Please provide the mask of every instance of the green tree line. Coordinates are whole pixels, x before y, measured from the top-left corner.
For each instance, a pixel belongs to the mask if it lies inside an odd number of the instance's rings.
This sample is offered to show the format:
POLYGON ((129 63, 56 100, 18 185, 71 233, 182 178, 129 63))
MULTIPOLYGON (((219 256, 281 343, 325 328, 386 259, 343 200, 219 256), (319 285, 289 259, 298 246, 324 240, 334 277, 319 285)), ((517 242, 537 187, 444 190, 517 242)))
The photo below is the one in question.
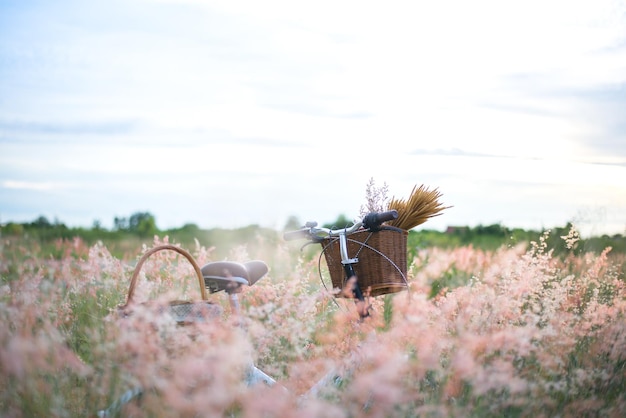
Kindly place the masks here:
MULTIPOLYGON (((148 212, 136 212, 127 217, 114 217, 112 229, 105 228, 96 220, 90 228, 78 227, 69 227, 57 219, 51 221, 42 215, 31 222, 20 223, 10 222, 0 226, 0 236, 5 237, 21 236, 45 244, 60 239, 73 239, 77 236, 89 244, 101 241, 118 252, 140 248, 142 243, 150 243, 155 235, 161 237, 168 236, 171 242, 176 242, 186 246, 193 246, 196 242, 207 247, 216 247, 217 252, 224 251, 237 245, 251 245, 261 236, 264 242, 276 242, 281 239, 281 232, 254 225, 233 229, 214 228, 210 229, 203 229, 191 222, 180 227, 162 230, 158 228, 155 216, 148 212)), ((408 246, 413 253, 421 248, 434 247, 443 247, 447 248, 468 245, 487 250, 494 250, 504 245, 514 245, 521 243, 537 242, 546 231, 509 228, 500 224, 487 225, 448 227, 446 231, 423 229, 417 229, 409 231, 408 246)), ((612 247, 613 253, 626 253, 626 237, 617 234, 611 236, 605 235, 580 239, 573 251, 580 252, 600 252, 607 247, 612 247)), ((553 228, 547 238, 547 244, 557 254, 570 252, 561 236, 567 236, 573 226, 569 223, 561 227, 553 228)), ((345 215, 340 215, 335 221, 324 225, 326 227, 344 227, 352 224, 345 215)), ((303 226, 296 217, 290 217, 283 230, 292 230, 303 226)))

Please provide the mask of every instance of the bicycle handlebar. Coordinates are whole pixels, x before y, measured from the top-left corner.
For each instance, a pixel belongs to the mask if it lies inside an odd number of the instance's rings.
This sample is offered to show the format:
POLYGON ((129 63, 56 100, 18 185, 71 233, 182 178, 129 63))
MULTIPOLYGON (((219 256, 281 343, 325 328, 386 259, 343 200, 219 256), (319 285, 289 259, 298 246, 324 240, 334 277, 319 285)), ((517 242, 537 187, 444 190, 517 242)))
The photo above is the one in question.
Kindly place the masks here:
POLYGON ((399 213, 395 210, 392 210, 384 212, 374 212, 370 213, 363 218, 363 224, 364 228, 369 229, 375 231, 379 229, 382 223, 396 219, 397 219, 399 213))
POLYGON ((285 240, 290 241, 296 240, 299 239, 309 239, 310 237, 310 228, 304 228, 302 229, 293 231, 289 231, 285 232, 283 236, 285 240))
POLYGON ((313 226, 307 226, 298 230, 285 232, 283 236, 285 240, 290 241, 300 239, 308 239, 314 241, 320 241, 326 238, 339 236, 341 234, 349 235, 357 231, 361 228, 372 231, 377 231, 384 222, 397 219, 399 213, 395 210, 383 212, 372 212, 366 215, 362 220, 358 221, 350 227, 338 229, 333 229, 314 226, 317 223, 306 223, 313 226))

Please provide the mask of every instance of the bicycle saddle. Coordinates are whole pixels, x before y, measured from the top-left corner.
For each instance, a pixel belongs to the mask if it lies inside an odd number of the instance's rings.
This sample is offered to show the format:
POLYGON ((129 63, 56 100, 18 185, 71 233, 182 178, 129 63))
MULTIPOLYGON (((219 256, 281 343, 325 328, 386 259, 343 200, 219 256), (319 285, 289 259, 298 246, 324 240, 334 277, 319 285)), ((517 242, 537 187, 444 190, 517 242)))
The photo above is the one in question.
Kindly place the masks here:
POLYGON ((221 261, 211 262, 203 266, 201 270, 205 282, 205 286, 212 294, 224 290, 230 293, 235 293, 240 290, 242 285, 252 285, 264 276, 269 270, 267 265, 263 261, 256 260, 243 263, 228 261, 221 261))

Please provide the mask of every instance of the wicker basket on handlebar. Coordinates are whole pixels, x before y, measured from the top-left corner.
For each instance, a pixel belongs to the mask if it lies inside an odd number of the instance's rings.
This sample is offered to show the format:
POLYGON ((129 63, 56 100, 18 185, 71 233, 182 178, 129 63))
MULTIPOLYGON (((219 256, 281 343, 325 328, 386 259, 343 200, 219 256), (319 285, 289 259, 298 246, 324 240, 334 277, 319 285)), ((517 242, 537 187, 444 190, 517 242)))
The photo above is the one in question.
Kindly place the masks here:
MULTIPOLYGON (((408 289, 407 275, 407 245, 408 231, 392 227, 383 227, 380 231, 374 232, 363 230, 347 236, 348 248, 348 257, 357 258, 358 262, 353 265, 361 291, 372 296, 377 296, 397 292, 408 289)), ((339 238, 333 238, 322 241, 323 252, 331 278, 333 289, 343 289, 347 280, 341 260, 339 238)), ((342 291, 336 295, 342 297, 342 291)))

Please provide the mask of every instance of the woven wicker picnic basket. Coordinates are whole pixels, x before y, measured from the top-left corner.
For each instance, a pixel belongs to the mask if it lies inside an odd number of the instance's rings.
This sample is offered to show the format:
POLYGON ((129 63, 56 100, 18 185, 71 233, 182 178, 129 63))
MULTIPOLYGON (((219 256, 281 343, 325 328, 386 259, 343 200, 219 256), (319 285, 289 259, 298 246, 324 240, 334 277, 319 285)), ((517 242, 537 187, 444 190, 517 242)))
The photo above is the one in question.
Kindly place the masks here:
MULTIPOLYGON (((182 248, 169 244, 163 244, 150 249, 144 254, 138 262, 133 272, 125 304, 118 307, 118 312, 120 316, 125 317, 131 314, 136 304, 134 296, 140 274, 141 269, 149 257, 160 251, 168 250, 176 252, 184 256, 191 264, 197 277, 200 288, 201 300, 173 300, 168 303, 166 307, 160 307, 160 312, 171 315, 178 325, 186 325, 199 322, 204 322, 221 314, 221 309, 218 305, 208 301, 208 296, 205 287, 205 282, 200 268, 191 254, 182 248)), ((144 305, 153 303, 149 301, 141 303, 144 305)))

